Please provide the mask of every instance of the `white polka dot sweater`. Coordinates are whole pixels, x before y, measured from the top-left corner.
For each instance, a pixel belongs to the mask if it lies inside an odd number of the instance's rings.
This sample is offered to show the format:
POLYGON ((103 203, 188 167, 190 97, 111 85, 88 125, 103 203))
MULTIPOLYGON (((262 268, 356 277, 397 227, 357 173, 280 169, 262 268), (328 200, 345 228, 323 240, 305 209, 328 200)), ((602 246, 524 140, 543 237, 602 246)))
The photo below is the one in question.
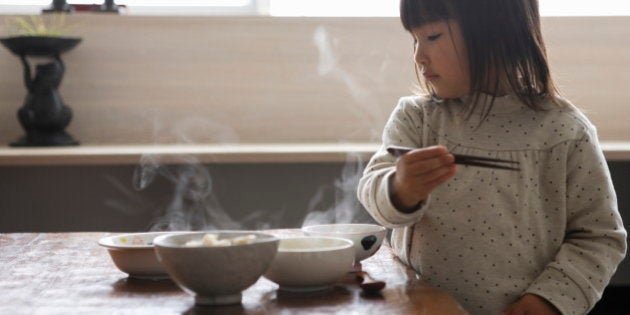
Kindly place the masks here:
POLYGON ((477 109, 466 119, 466 100, 438 102, 426 97, 406 97, 401 99, 385 127, 382 147, 371 159, 359 184, 358 195, 365 208, 380 224, 393 229, 391 242, 395 252, 430 284, 451 293, 472 314, 499 314, 523 294, 531 293, 544 297, 564 314, 584 314, 595 305, 626 252, 626 232, 617 209, 616 196, 594 127, 578 109, 564 100, 558 100, 563 106, 547 102, 544 111, 534 111, 519 102, 515 96, 497 97, 488 116, 484 116, 477 109), (386 146, 393 145, 420 148, 438 144, 446 146, 451 153, 490 157, 519 161, 520 172, 459 165, 456 176, 434 190, 417 211, 408 214, 399 211, 392 205, 388 189, 388 179, 395 170, 395 158, 387 153, 386 146))

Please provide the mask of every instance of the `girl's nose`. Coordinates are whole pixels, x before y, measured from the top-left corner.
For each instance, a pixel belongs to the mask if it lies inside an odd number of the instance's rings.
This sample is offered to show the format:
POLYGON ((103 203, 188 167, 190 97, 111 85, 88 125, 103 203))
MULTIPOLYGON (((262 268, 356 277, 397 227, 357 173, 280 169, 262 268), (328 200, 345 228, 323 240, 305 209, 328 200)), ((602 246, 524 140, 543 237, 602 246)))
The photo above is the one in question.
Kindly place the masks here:
POLYGON ((425 66, 428 64, 429 60, 424 50, 420 47, 416 47, 415 51, 415 55, 414 55, 416 63, 421 66, 425 66))

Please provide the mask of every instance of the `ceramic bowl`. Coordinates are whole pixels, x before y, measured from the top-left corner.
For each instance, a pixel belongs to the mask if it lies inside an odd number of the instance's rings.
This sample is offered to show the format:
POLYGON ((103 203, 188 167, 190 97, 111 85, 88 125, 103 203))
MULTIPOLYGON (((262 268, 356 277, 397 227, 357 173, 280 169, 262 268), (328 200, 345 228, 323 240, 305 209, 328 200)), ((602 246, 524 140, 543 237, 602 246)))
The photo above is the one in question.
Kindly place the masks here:
POLYGON ((237 304, 241 302, 242 291, 255 283, 271 264, 278 249, 279 239, 272 235, 261 233, 245 231, 213 231, 211 232, 194 232, 183 234, 165 235, 155 238, 154 243, 158 258, 172 279, 185 291, 194 296, 197 305, 214 305, 237 304), (255 240, 247 244, 220 246, 185 246, 188 241, 199 241, 208 233, 217 234, 219 240, 248 235, 255 235, 255 240))
POLYGON ((149 232, 147 233, 137 233, 117 235, 104 237, 99 240, 98 244, 108 249, 110 256, 117 268, 123 272, 127 273, 130 277, 144 279, 164 279, 169 277, 165 270, 159 262, 156 256, 154 249, 153 241, 155 237, 171 233, 173 232, 149 232))
POLYGON ((278 252, 270 268, 263 276, 279 285, 281 290, 297 292, 306 292, 322 290, 330 288, 348 273, 354 262, 354 252, 352 242, 344 238, 321 237, 290 237, 281 240, 278 252))
POLYGON ((354 243, 355 257, 355 263, 358 263, 365 259, 371 257, 379 249, 386 234, 386 228, 382 226, 374 224, 327 224, 325 225, 315 225, 303 227, 302 230, 307 236, 321 236, 340 237, 349 239, 354 243))

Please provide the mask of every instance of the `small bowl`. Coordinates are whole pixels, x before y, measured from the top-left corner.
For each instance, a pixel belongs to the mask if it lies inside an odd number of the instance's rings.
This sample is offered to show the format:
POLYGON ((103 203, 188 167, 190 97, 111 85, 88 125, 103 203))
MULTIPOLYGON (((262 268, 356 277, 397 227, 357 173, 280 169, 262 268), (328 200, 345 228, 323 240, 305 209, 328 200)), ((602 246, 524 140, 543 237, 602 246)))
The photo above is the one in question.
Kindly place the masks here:
POLYGON ((168 274, 159 262, 156 256, 153 243, 155 237, 174 232, 149 232, 147 233, 136 233, 102 237, 98 242, 99 245, 107 248, 112 259, 117 268, 128 275, 133 278, 148 279, 156 280, 169 278, 168 274))
POLYGON ((255 283, 271 264, 278 249, 279 239, 269 234, 245 231, 214 231, 210 232, 195 232, 183 234, 167 235, 157 237, 154 242, 158 258, 172 279, 186 292, 195 296, 195 302, 199 305, 218 305, 237 304, 241 302, 242 291, 255 283), (225 246, 185 246, 188 241, 199 241, 207 234, 217 234, 219 240, 254 234, 256 237, 251 243, 225 246))
POLYGON ((307 236, 321 236, 340 237, 349 239, 354 243, 355 257, 355 262, 357 264, 363 260, 372 256, 380 247, 387 231, 385 227, 374 224, 328 224, 324 225, 315 225, 303 227, 302 230, 307 236))
POLYGON ((354 251, 352 241, 343 238, 323 237, 291 237, 280 240, 278 252, 271 266, 264 276, 280 286, 280 290, 296 292, 307 292, 323 290, 330 288, 348 273, 354 262, 354 251))

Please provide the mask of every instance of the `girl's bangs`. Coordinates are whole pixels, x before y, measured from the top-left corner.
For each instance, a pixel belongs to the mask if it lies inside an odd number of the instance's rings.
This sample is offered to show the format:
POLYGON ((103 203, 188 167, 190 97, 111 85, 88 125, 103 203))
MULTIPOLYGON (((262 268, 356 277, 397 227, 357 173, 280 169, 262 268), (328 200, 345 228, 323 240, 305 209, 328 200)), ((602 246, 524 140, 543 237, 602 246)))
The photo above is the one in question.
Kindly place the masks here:
POLYGON ((449 8, 449 0, 401 0, 400 5, 400 15, 403 26, 407 31, 411 31, 414 28, 422 26, 426 24, 452 18, 454 14, 449 8))

